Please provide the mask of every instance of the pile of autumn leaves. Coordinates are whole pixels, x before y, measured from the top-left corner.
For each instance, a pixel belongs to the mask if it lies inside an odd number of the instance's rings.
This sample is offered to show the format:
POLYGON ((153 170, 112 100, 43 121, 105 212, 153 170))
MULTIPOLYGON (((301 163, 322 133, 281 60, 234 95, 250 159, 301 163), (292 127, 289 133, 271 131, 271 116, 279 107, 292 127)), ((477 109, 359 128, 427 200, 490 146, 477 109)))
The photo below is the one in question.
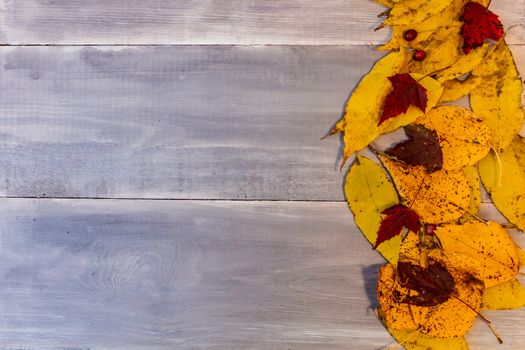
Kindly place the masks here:
POLYGON ((389 8, 383 26, 392 26, 393 35, 390 41, 379 49, 390 50, 362 80, 349 99, 345 115, 331 133, 344 132, 344 162, 355 153, 368 147, 373 150, 381 164, 358 154, 346 178, 345 193, 356 223, 364 235, 389 262, 380 270, 378 284, 379 315, 391 334, 407 349, 468 349, 464 336, 483 309, 512 309, 525 305, 525 290, 516 278, 525 254, 512 240, 505 227, 495 222, 485 221, 479 217, 482 182, 499 211, 518 229, 525 230, 525 143, 518 134, 524 121, 524 114, 521 102, 522 84, 511 53, 504 40, 504 32, 498 17, 487 9, 488 1, 442 0, 376 0, 389 8), (376 137, 403 127, 407 139, 386 150, 373 146, 376 137), (469 95, 470 109, 449 104, 469 95))

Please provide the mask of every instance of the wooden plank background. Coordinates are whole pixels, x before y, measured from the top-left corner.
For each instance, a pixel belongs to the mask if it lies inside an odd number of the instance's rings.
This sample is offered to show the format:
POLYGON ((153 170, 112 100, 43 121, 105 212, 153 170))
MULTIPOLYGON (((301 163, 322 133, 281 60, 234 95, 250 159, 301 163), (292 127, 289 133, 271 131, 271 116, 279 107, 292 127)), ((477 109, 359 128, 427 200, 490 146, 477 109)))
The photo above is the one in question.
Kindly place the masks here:
MULTIPOLYGON (((373 32, 383 8, 369 0, 268 0, 264 1, 140 0, 0 0, 0 219, 0 349, 384 349, 393 343, 372 310, 377 270, 383 261, 360 236, 342 197, 343 172, 339 172, 340 138, 320 139, 340 116, 348 94, 382 53, 374 51, 371 44, 385 41, 389 31, 373 32)), ((468 335, 473 349, 520 349, 525 340, 521 325, 525 311, 486 313, 506 341, 501 347, 481 321, 468 335)), ((494 0, 491 7, 502 16, 519 70, 525 72, 525 1, 494 0)), ((490 218, 498 216, 492 205, 484 204, 483 213, 490 218)), ((523 235, 514 233, 516 239, 525 246, 523 235)))

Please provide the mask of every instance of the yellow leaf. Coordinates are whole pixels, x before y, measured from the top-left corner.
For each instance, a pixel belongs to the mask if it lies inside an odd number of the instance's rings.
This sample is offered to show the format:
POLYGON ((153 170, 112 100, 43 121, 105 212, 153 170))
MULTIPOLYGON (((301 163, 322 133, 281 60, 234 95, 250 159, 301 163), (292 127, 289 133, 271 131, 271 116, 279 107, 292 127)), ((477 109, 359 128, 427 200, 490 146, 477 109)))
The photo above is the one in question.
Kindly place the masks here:
POLYGON ((344 141, 345 145, 343 158, 345 159, 355 152, 364 148, 379 135, 377 124, 383 100, 390 91, 391 87, 388 77, 398 73, 401 69, 405 62, 405 57, 403 53, 399 52, 393 52, 379 60, 368 74, 364 76, 360 83, 353 92, 347 104, 344 117, 345 133, 344 141))
POLYGON ((460 222, 465 222, 474 218, 478 215, 481 202, 481 195, 480 180, 478 170, 476 166, 468 166, 463 170, 469 186, 470 190, 470 199, 468 209, 464 216, 460 218, 460 222))
MULTIPOLYGON (((398 196, 392 183, 382 168, 377 164, 371 160, 365 157, 358 156, 357 160, 352 166, 347 176, 345 184, 345 194, 350 208, 354 215, 355 222, 364 235, 373 246, 376 242, 381 220, 381 212, 390 207, 398 203, 398 196)), ((377 247, 377 251, 383 255, 387 261, 396 264, 399 256, 399 248, 402 238, 398 236, 384 242, 377 247)))
POLYGON ((380 159, 391 175, 404 204, 416 212, 424 222, 437 224, 450 221, 459 218, 465 213, 464 208, 469 208, 470 198, 470 189, 466 178, 462 170, 450 171, 444 169, 428 174, 422 166, 410 166, 382 155, 380 159))
POLYGON ((464 96, 468 95, 475 88, 483 81, 482 77, 475 76, 471 76, 465 80, 461 80, 455 79, 449 80, 443 83, 443 93, 440 99, 439 103, 443 103, 457 100, 464 96))
POLYGON ((491 287, 500 283, 514 279, 519 270, 519 261, 517 252, 514 243, 505 229, 499 224, 495 222, 491 222, 485 223, 477 221, 473 221, 460 225, 449 224, 441 226, 437 228, 436 233, 442 245, 445 254, 455 253, 467 256, 473 259, 462 259, 463 268, 470 271, 473 275, 485 283, 485 287, 491 287))
POLYGON ((482 82, 476 87, 471 90, 470 103, 473 111, 476 117, 480 118, 491 128, 494 148, 500 151, 507 147, 511 142, 514 137, 520 130, 525 119, 521 98, 523 87, 510 50, 502 39, 492 50, 486 58, 474 69, 473 74, 482 77, 482 82))
POLYGON ((515 279, 513 279, 486 289, 483 298, 481 309, 493 310, 510 309, 522 308, 521 307, 525 306, 525 289, 520 282, 515 279))
POLYGON ((525 252, 520 246, 516 245, 516 248, 518 256, 520 268, 521 268, 525 267, 525 252))
POLYGON ((500 39, 496 45, 492 47, 478 66, 473 69, 472 74, 477 76, 506 75, 506 77, 515 77, 517 70, 514 61, 512 53, 504 40, 505 39, 500 39))
POLYGON ((417 331, 418 330, 394 330, 388 329, 391 335, 407 350, 468 350, 468 345, 464 337, 460 337, 442 338, 432 337, 417 331))
POLYGON ((391 8, 395 5, 395 2, 391 0, 374 0, 378 3, 384 6, 391 8))
POLYGON ((438 135, 443 154, 443 169, 450 170, 457 170, 474 164, 488 153, 490 149, 491 137, 489 128, 483 123, 476 119, 472 112, 464 108, 453 106, 440 106, 431 110, 415 122, 423 125, 427 128, 436 131, 438 135))
POLYGON ((421 44, 434 34, 435 31, 444 26, 450 25, 459 19, 463 11, 463 6, 469 0, 452 0, 442 11, 420 22, 411 22, 406 25, 396 25, 392 27, 392 37, 386 44, 378 48, 378 50, 397 50, 401 48, 419 48, 421 44), (418 36, 412 41, 406 41, 403 36, 405 32, 410 29, 416 30, 418 36))
POLYGON ((385 25, 391 25, 395 26, 402 25, 408 25, 412 23, 418 23, 440 12, 448 6, 450 1, 442 0, 429 0, 425 1, 417 0, 404 0, 396 3, 392 8, 388 17, 384 22, 385 25))
POLYGON ((432 337, 449 338, 463 336, 471 327, 477 314, 474 310, 478 310, 481 303, 484 288, 482 283, 457 266, 452 266, 443 258, 442 262, 454 279, 455 287, 452 296, 444 302, 435 306, 425 307, 400 302, 394 295, 407 295, 409 290, 401 286, 395 275, 395 268, 389 263, 380 269, 378 281, 378 289, 379 313, 385 326, 391 331, 404 330, 415 330, 432 337))
POLYGON ((422 61, 410 60, 408 64, 408 72, 426 75, 436 73, 440 70, 453 65, 459 58, 463 56, 461 49, 462 38, 460 34, 461 22, 457 21, 449 26, 441 27, 430 37, 426 40, 420 43, 418 49, 424 50, 426 54, 426 58, 422 61))
MULTIPOLYGON (((405 55, 400 52, 393 52, 382 58, 362 80, 349 99, 343 119, 334 128, 331 133, 336 133, 344 127, 344 143, 343 162, 353 153, 366 147, 381 134, 385 133, 412 122, 425 112, 414 106, 410 106, 406 113, 386 121, 378 127, 377 125, 385 97, 392 89, 389 77, 399 72, 405 63, 405 55)), ((427 89, 428 99, 427 110, 433 107, 437 102, 442 92, 441 84, 428 77, 421 80, 420 84, 427 89)))
MULTIPOLYGON (((498 209, 510 222, 514 224, 520 229, 525 231, 525 169, 519 163, 515 153, 513 147, 509 147, 500 154, 499 158, 492 152, 479 162, 478 168, 483 183, 485 187, 490 194, 493 202, 498 209)), ((522 142, 518 139, 512 142, 522 142)))
POLYGON ((484 44, 484 45, 474 49, 467 55, 460 55, 458 60, 450 67, 441 71, 439 71, 436 75, 437 80, 441 82, 457 78, 467 73, 472 71, 475 67, 479 65, 484 58, 489 44, 484 44))

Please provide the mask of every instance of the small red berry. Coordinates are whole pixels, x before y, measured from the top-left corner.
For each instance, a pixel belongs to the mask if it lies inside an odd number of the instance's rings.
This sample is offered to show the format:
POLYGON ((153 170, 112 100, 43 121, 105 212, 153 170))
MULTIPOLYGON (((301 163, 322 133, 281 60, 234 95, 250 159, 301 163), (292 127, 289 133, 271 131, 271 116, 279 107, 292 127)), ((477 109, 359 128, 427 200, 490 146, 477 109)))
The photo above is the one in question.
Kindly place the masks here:
POLYGON ((414 60, 418 61, 422 61, 426 58, 426 54, 424 50, 416 50, 413 55, 414 60))
POLYGON ((408 29, 410 30, 405 31, 403 35, 404 39, 407 41, 412 41, 417 38, 418 33, 417 31, 413 29, 408 29))

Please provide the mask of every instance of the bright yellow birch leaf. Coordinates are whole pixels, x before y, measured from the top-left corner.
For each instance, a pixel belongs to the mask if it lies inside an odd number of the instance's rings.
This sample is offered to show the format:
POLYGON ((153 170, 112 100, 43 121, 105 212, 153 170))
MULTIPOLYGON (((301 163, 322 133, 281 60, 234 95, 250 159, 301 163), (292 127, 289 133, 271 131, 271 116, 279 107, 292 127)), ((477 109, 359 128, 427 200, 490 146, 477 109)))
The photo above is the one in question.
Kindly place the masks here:
POLYGON ((443 169, 450 170, 457 170, 473 164, 484 157, 490 151, 491 137, 489 128, 477 119, 470 110, 461 107, 453 106, 437 106, 415 121, 416 123, 424 125, 428 129, 435 130, 438 135, 443 154, 443 169))
POLYGON ((491 310, 514 309, 525 306, 525 289, 521 283, 516 278, 502 283, 486 289, 483 298, 481 309, 491 310))
POLYGON ((452 295, 444 302, 435 306, 425 307, 400 302, 394 295, 407 295, 409 290, 401 286, 395 276, 395 268, 389 263, 380 269, 378 281, 378 289, 379 313, 385 326, 391 331, 406 330, 416 330, 431 337, 449 338, 454 337, 462 337, 471 327, 477 315, 474 310, 479 310, 482 298, 484 287, 482 282, 477 280, 459 267, 449 265, 444 260, 445 266, 454 279, 455 285, 452 295))
POLYGON ((462 80, 456 79, 449 80, 443 83, 443 93, 440 99, 439 103, 443 103, 457 100, 467 95, 483 81, 483 77, 473 76, 469 76, 466 80, 462 80))
MULTIPOLYGON (((485 187, 490 194, 493 202, 500 212, 512 223, 522 230, 525 230, 525 169, 519 163, 512 147, 509 147, 500 154, 498 159, 494 152, 490 152, 485 158, 480 161, 478 167, 481 179, 485 187)), ((513 142, 521 142, 517 140, 513 142)))
MULTIPOLYGON (((347 176, 344 189, 347 201, 351 210, 354 215, 355 222, 363 234, 372 245, 376 244, 378 230, 382 219, 381 212, 390 207, 398 203, 398 196, 392 183, 380 165, 365 157, 358 156, 357 160, 352 166, 347 176)), ((401 241, 401 236, 397 236, 379 245, 376 250, 383 255, 386 260, 396 265, 399 255, 399 248, 401 241)))
POLYGON ((393 330, 386 328, 389 332, 399 344, 403 346, 407 350, 468 350, 468 344, 464 337, 440 338, 432 337, 415 330, 393 330))
POLYGON ((424 167, 420 166, 410 166, 385 156, 379 156, 382 162, 392 177, 399 194, 402 198, 403 204, 409 207, 417 213, 424 222, 436 224, 446 222, 457 219, 465 213, 464 209, 469 207, 470 201, 470 189, 466 178, 462 170, 450 171, 443 169, 430 174, 425 171, 424 167))
MULTIPOLYGON (((337 123, 329 134, 335 134, 344 129, 344 140, 343 163, 354 153, 366 147, 381 134, 388 132, 412 122, 425 113, 414 106, 410 106, 407 112, 389 120, 377 126, 383 102, 387 94, 392 90, 392 85, 387 78, 399 72, 405 63, 405 55, 400 52, 393 52, 382 58, 362 80, 349 99, 343 119, 337 123)), ((437 103, 442 92, 442 85, 430 77, 426 77, 419 82, 427 91, 428 96, 427 111, 437 103)))
POLYGON ((483 77, 483 81, 471 91, 470 98, 471 107, 475 115, 480 118, 488 125, 492 132, 494 148, 500 151, 506 148, 511 142, 514 137, 520 130, 525 119, 521 98, 523 89, 523 85, 518 73, 511 53, 504 40, 501 40, 491 51, 481 64, 476 67, 473 72, 474 75, 483 77))
POLYGON ((462 263, 464 269, 471 271, 475 277, 484 282, 486 288, 514 279, 519 270, 519 260, 515 245, 508 233, 501 225, 495 222, 484 223, 479 221, 472 221, 461 225, 450 224, 441 226, 435 231, 442 245, 445 254, 454 253, 467 256, 473 259, 464 259, 462 263))

